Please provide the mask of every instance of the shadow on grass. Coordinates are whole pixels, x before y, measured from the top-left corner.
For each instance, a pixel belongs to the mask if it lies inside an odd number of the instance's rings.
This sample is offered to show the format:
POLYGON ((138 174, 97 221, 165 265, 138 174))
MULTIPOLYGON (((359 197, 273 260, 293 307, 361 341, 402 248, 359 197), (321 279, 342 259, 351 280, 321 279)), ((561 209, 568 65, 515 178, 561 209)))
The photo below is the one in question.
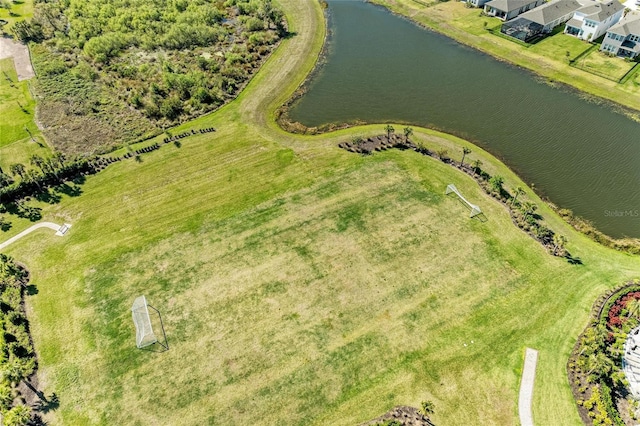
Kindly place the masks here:
POLYGON ((33 195, 35 199, 41 202, 44 202, 48 204, 56 204, 60 202, 62 198, 55 190, 51 192, 48 188, 43 191, 37 193, 33 195))
POLYGON ((57 186, 53 188, 57 192, 66 195, 70 197, 76 197, 81 195, 82 194, 82 190, 80 186, 79 185, 74 183, 74 185, 72 186, 68 184, 66 182, 57 186))

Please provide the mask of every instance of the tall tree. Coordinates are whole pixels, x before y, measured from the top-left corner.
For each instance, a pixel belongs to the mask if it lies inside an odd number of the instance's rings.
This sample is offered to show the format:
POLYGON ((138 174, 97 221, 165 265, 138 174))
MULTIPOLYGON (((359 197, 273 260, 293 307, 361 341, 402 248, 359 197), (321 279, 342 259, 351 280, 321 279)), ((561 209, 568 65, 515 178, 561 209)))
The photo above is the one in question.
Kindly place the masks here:
POLYGON ((524 190, 522 187, 518 186, 514 191, 514 197, 512 198, 511 205, 513 206, 517 200, 518 196, 524 194, 525 191, 524 190))
POLYGON ((461 165, 465 164, 464 163, 465 157, 466 155, 471 153, 471 150, 468 148, 467 147, 463 147, 463 155, 461 161, 461 165))
POLYGON ((481 169, 480 168, 482 164, 482 161, 478 159, 475 159, 473 163, 474 173, 478 173, 481 169))
POLYGON ((23 164, 19 163, 15 163, 10 165, 10 172, 15 176, 20 176, 21 179, 24 179, 25 167, 23 164))
POLYGON ((502 193, 503 188, 502 187, 504 180, 505 179, 498 175, 495 175, 489 179, 489 183, 492 189, 498 193, 502 193))
POLYGON ((43 173, 44 174, 45 173, 44 166, 44 159, 40 156, 36 154, 33 154, 30 158, 30 164, 34 166, 34 167, 38 167, 43 173))
POLYGON ((387 138, 390 144, 391 140, 391 134, 395 132, 395 131, 394 127, 389 124, 385 126, 385 130, 387 134, 387 138))
POLYGON ((537 209, 537 205, 531 202, 526 201, 523 205, 522 205, 524 213, 524 219, 533 214, 537 209))
POLYGON ((404 130, 405 142, 408 142, 410 136, 413 135, 413 129, 410 127, 405 127, 404 130))

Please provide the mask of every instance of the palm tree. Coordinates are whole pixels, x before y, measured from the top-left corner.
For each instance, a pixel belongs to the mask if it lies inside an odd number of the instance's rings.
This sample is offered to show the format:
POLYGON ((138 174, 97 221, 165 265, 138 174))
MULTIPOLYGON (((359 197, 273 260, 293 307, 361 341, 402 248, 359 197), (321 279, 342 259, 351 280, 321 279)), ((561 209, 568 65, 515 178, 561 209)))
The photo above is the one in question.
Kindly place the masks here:
POLYGON ((461 161, 461 167, 464 163, 464 160, 466 155, 471 153, 471 150, 469 148, 465 147, 463 147, 463 155, 461 161))
POLYGON ((10 164, 10 172, 15 176, 20 176, 21 179, 24 179, 25 167, 23 164, 20 163, 10 164))
POLYGON ((640 299, 633 299, 629 301, 628 301, 626 306, 628 311, 628 315, 629 317, 633 317, 637 319, 640 319, 640 299))
POLYGON ((20 404, 15 406, 5 413, 3 421, 3 425, 8 426, 24 426, 28 425, 31 419, 31 408, 26 405, 20 404))
POLYGON ((433 402, 429 400, 427 400, 421 402, 420 412, 425 416, 429 417, 428 416, 434 413, 435 406, 433 402))
POLYGON ((34 167, 38 167, 43 173, 44 174, 45 173, 44 166, 44 159, 38 155, 36 154, 35 154, 30 157, 30 164, 34 166, 34 167))
POLYGON ((603 352, 599 352, 596 354, 591 354, 587 360, 587 365, 588 371, 586 372, 587 376, 596 376, 597 379, 604 376, 610 372, 612 368, 612 361, 603 352))
POLYGON ((514 191, 514 196, 512 199, 511 205, 513 206, 517 200, 518 196, 524 194, 525 191, 524 190, 522 187, 518 186, 514 191))
POLYGON ((410 136, 413 135, 413 129, 410 127, 405 127, 404 130, 405 142, 408 142, 410 136))
POLYGON ((557 234, 554 234, 553 238, 553 242, 554 246, 553 251, 554 255, 558 255, 558 253, 563 253, 565 244, 567 242, 567 238, 565 236, 557 234))
POLYGON ((537 208, 537 205, 531 202, 526 202, 524 203, 523 204, 523 209, 525 214, 524 215, 524 219, 528 218, 526 217, 534 213, 537 208))
POLYGON ((385 126, 385 130, 387 134, 388 141, 391 142, 390 138, 392 133, 396 132, 395 131, 394 127, 388 124, 388 125, 385 126))
POLYGON ((503 188, 502 187, 504 180, 505 179, 498 175, 494 175, 496 176, 491 177, 489 181, 489 183, 494 190, 499 193, 501 193, 503 188))
POLYGON ((482 166, 482 161, 478 159, 475 159, 473 163, 474 173, 477 173, 480 169, 481 164, 482 166))

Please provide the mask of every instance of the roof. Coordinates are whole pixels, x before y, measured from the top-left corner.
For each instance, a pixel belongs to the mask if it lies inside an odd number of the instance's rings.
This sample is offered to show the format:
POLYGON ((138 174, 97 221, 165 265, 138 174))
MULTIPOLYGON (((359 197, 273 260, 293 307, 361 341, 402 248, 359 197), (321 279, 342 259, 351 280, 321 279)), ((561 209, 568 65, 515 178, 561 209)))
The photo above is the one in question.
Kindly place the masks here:
POLYGON ((529 20, 540 24, 544 26, 558 19, 574 12, 583 6, 578 1, 574 0, 553 0, 545 4, 522 14, 520 16, 529 20))
POLYGON ((593 21, 601 22, 613 15, 623 10, 624 6, 617 0, 612 0, 607 3, 594 1, 580 8, 575 12, 585 15, 585 18, 593 21))
POLYGON ((501 11, 508 12, 519 9, 524 6, 535 3, 539 0, 493 0, 486 3, 486 4, 492 7, 501 11))
POLYGON ((621 19, 617 24, 611 27, 608 31, 619 35, 627 36, 632 34, 636 35, 640 35, 640 15, 634 15, 630 14, 621 19))

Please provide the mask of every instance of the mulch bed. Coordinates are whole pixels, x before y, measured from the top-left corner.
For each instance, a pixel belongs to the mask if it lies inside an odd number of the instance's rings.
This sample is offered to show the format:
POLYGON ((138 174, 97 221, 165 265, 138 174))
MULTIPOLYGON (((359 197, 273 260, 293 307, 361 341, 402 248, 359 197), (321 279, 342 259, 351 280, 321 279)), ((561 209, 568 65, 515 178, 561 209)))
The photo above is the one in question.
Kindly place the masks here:
POLYGON ((399 422, 404 426, 434 426, 434 424, 429 419, 429 418, 419 413, 418 409, 410 406, 396 406, 391 410, 379 417, 360 425, 361 426, 372 426, 384 423, 389 420, 395 420, 399 422))
POLYGON ((382 135, 371 137, 357 141, 347 142, 340 143, 338 146, 343 149, 347 150, 351 152, 366 154, 370 154, 375 151, 383 151, 391 148, 410 149, 417 149, 416 145, 402 136, 393 134, 388 137, 386 135, 382 135))

